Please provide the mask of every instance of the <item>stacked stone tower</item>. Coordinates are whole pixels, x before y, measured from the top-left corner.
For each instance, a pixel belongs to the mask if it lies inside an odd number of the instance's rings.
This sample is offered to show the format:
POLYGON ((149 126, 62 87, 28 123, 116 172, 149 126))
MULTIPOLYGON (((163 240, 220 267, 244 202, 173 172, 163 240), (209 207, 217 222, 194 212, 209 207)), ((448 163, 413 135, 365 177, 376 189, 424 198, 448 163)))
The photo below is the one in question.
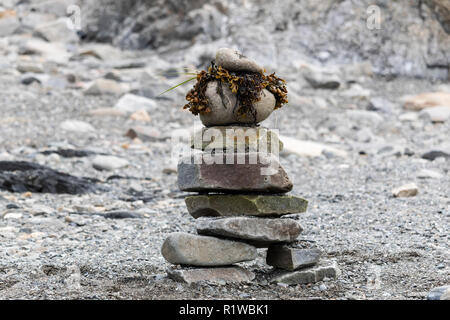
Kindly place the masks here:
MULTIPOLYGON (((218 282, 252 281, 254 277, 253 273, 233 264, 257 259, 257 248, 267 248, 266 263, 276 269, 271 275, 271 281, 291 284, 317 282, 326 277, 335 277, 339 271, 333 262, 323 262, 318 264, 321 253, 318 249, 305 247, 296 240, 303 229, 296 220, 282 216, 306 212, 307 200, 286 194, 294 188, 287 174, 280 164, 277 156, 283 146, 276 133, 256 124, 267 118, 275 108, 275 96, 265 88, 261 92, 261 96, 254 106, 257 118, 253 119, 236 113, 236 95, 218 80, 209 83, 206 92, 211 112, 199 115, 205 128, 194 134, 191 145, 193 153, 180 161, 178 167, 178 184, 182 191, 198 193, 186 197, 185 201, 189 214, 196 219, 196 234, 180 233, 169 234, 162 247, 162 254, 169 263, 182 266, 168 269, 169 277, 190 283, 204 280, 218 282)), ((255 62, 230 49, 220 49, 216 56, 216 63, 230 72, 264 72, 255 62)))

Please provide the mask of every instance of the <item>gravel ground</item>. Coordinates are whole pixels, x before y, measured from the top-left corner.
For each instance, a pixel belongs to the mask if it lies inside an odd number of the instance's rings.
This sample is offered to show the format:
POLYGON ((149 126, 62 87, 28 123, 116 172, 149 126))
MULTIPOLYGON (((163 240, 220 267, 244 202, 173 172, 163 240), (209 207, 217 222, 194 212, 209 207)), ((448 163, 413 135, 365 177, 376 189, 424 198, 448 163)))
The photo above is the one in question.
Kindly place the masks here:
MULTIPOLYGON (((431 288, 449 284, 449 244, 450 184, 449 175, 450 161, 441 157, 431 162, 420 157, 429 150, 446 150, 450 123, 434 124, 426 120, 400 121, 399 116, 403 115, 400 96, 442 88, 448 90, 448 85, 417 79, 365 77, 358 82, 371 93, 349 97, 348 83, 338 90, 314 90, 299 82, 297 74, 281 75, 290 78, 291 104, 274 113, 263 125, 280 130, 281 135, 325 143, 347 152, 347 158, 328 153, 314 158, 282 153, 281 162, 294 184, 293 194, 310 200, 308 212, 297 216, 304 229, 299 239, 322 248, 325 257, 336 259, 342 272, 339 279, 288 287, 267 283, 271 269, 264 264, 264 249, 255 262, 242 264, 257 274, 252 284, 184 285, 166 278, 165 269, 169 266, 160 254, 160 247, 168 234, 177 231, 194 232, 194 219, 187 213, 183 198, 186 194, 178 190, 171 160, 171 134, 198 124, 198 120, 181 108, 186 87, 157 100, 157 106, 149 111, 151 121, 145 124, 158 132, 150 141, 132 140, 125 136, 126 130, 140 123, 125 116, 91 116, 87 111, 114 106, 118 98, 112 95, 90 96, 83 93, 80 86, 42 86, 35 83, 28 86, 20 84, 21 75, 15 70, 16 56, 9 54, 0 77, 0 130, 0 160, 22 160, 39 163, 73 175, 99 179, 106 190, 82 195, 65 195, 0 192, 0 299, 229 299, 424 299, 431 288), (91 166, 94 156, 66 158, 53 154, 43 156, 42 151, 58 147, 92 151, 127 159, 130 166, 112 171, 98 171, 91 166), (372 112, 382 118, 352 116, 351 110, 366 110, 371 97, 382 97, 392 106, 387 112, 372 112), (417 197, 393 198, 391 189, 413 181, 420 188, 417 197), (68 119, 86 121, 96 129, 90 132, 64 131, 59 124, 68 119), (113 219, 105 217, 105 212, 135 212, 135 218, 113 219), (418 179, 417 174, 422 168, 441 173, 441 178, 418 179)), ((106 72, 107 68, 86 59, 57 66, 57 74, 72 74, 86 81, 106 72)), ((139 69, 115 70, 124 79, 136 80, 139 69)), ((141 58, 152 58, 145 52, 135 53, 141 58)))

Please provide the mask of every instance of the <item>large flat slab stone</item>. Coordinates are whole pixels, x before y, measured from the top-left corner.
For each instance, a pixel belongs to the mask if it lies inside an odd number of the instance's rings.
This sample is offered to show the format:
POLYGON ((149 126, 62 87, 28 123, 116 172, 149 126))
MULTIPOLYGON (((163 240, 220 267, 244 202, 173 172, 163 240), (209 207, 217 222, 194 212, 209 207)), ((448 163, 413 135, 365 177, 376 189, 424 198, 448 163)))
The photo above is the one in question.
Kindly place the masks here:
POLYGON ((319 260, 322 252, 318 249, 309 249, 291 248, 287 246, 283 245, 273 245, 268 248, 267 252, 266 261, 267 264, 274 267, 291 271, 311 266, 317 264, 319 260))
POLYGON ((289 272, 284 271, 275 273, 273 277, 270 282, 273 283, 281 283, 289 285, 305 284, 318 282, 323 280, 325 278, 336 278, 340 275, 340 271, 337 265, 336 261, 327 260, 325 261, 321 261, 318 265, 311 267, 303 269, 297 271, 289 272))
POLYGON ((170 234, 163 244, 161 251, 163 256, 169 263, 182 265, 201 266, 225 266, 240 262, 254 260, 257 255, 257 251, 255 247, 245 243, 220 239, 214 237, 194 235, 185 233, 178 232, 170 234))
POLYGON ((205 268, 183 269, 176 269, 172 267, 167 269, 167 273, 169 277, 174 280, 179 282, 183 282, 189 284, 201 282, 218 283, 216 284, 230 283, 251 282, 255 277, 254 273, 240 267, 227 267, 205 268))
POLYGON ((215 218, 207 218, 203 217, 196 221, 196 229, 199 234, 217 236, 221 236, 250 241, 258 246, 267 245, 272 243, 291 242, 295 241, 303 229, 298 222, 292 219, 284 219, 280 218, 274 219, 250 217, 237 217, 215 218))
POLYGON ((225 126, 214 126, 212 127, 205 127, 195 132, 191 137, 191 148, 201 150, 226 150, 234 152, 256 152, 277 153, 283 151, 283 144, 275 131, 262 127, 225 126))
POLYGON ((287 174, 281 166, 275 156, 268 154, 247 153, 241 154, 234 154, 221 153, 213 155, 215 158, 210 161, 201 154, 196 154, 182 159, 178 165, 178 185, 181 191, 198 192, 247 192, 270 193, 284 193, 292 190, 293 185, 287 174))
POLYGON ((301 198, 293 196, 275 195, 203 195, 189 196, 184 199, 189 212, 195 219, 203 216, 215 217, 238 216, 258 216, 262 217, 281 216, 288 214, 302 213, 306 211, 308 202, 301 198))

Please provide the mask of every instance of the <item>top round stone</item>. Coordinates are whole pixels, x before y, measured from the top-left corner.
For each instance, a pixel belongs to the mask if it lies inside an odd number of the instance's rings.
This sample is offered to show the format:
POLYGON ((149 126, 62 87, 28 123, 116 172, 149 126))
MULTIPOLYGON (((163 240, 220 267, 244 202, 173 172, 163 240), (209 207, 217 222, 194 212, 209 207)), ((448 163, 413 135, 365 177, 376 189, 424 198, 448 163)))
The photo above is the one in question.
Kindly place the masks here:
POLYGON ((236 50, 228 48, 220 48, 216 54, 216 64, 230 71, 237 72, 237 71, 248 72, 264 73, 264 68, 259 65, 254 61, 248 58, 236 50))

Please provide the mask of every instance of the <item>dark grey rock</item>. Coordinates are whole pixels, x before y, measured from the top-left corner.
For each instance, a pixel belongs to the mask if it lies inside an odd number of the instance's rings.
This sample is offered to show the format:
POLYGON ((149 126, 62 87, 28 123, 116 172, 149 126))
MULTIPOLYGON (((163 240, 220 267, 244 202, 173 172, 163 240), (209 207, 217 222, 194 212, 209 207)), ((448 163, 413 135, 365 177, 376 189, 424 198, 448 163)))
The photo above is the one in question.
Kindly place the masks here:
POLYGON ((266 259, 267 264, 275 267, 291 271, 314 265, 318 262, 322 252, 318 249, 309 249, 291 248, 287 246, 277 245, 273 245, 268 248, 266 259))
POLYGON ((302 230, 300 224, 294 220, 290 219, 276 219, 245 217, 228 217, 226 218, 201 218, 196 220, 196 229, 199 234, 216 236, 220 236, 252 241, 252 244, 256 243, 262 245, 273 243, 287 242, 291 242, 296 240, 302 230))
POLYGON ((422 158, 428 160, 433 161, 438 158, 442 157, 446 159, 450 159, 450 154, 447 153, 442 151, 431 151, 422 155, 422 158))
POLYGON ((65 173, 59 172, 44 166, 33 163, 20 161, 0 161, 0 189, 6 190, 12 192, 23 192, 52 193, 81 194, 95 191, 99 189, 94 179, 82 178, 76 177, 65 173))
POLYGON ((321 261, 318 265, 296 271, 290 272, 275 272, 275 273, 270 282, 275 283, 280 283, 288 285, 315 283, 321 281, 325 278, 336 278, 340 275, 340 271, 337 265, 336 261, 321 261))
POLYGON ((225 266, 240 262, 253 260, 257 257, 257 252, 256 248, 250 245, 240 242, 220 239, 212 237, 195 235, 177 232, 170 234, 164 242, 162 247, 161 252, 165 259, 170 263, 174 264, 198 266, 225 266))

